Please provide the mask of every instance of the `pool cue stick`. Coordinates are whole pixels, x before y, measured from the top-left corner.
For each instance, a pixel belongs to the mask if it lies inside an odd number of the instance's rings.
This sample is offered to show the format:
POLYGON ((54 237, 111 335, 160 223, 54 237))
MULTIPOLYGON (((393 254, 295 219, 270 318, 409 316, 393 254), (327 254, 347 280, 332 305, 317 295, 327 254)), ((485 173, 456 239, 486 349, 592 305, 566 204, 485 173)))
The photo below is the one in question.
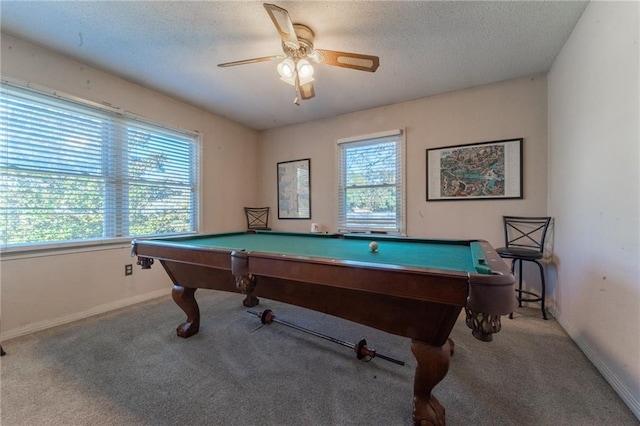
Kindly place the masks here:
POLYGON ((280 319, 276 318, 271 310, 268 309, 262 312, 247 310, 248 313, 258 316, 263 324, 270 324, 273 322, 298 330, 349 348, 355 351, 358 359, 362 359, 366 357, 372 358, 377 357, 401 366, 406 364, 402 361, 378 353, 373 349, 369 349, 366 345, 366 340, 364 339, 360 340, 358 344, 351 343, 314 331, 280 319))

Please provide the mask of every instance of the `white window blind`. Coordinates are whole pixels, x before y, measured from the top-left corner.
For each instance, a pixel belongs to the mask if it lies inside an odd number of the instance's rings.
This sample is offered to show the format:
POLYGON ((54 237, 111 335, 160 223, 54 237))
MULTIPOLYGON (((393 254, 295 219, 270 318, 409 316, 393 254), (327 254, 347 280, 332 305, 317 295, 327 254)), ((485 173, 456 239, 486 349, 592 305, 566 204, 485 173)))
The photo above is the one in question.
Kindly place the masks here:
POLYGON ((379 134, 339 140, 337 149, 338 177, 338 227, 340 232, 382 232, 404 234, 405 198, 405 160, 403 132, 399 130, 379 134))
POLYGON ((62 98, 3 84, 0 99, 0 202, 1 227, 0 245, 4 246, 192 232, 197 231, 199 190, 199 143, 197 135, 166 128, 123 115, 62 98))

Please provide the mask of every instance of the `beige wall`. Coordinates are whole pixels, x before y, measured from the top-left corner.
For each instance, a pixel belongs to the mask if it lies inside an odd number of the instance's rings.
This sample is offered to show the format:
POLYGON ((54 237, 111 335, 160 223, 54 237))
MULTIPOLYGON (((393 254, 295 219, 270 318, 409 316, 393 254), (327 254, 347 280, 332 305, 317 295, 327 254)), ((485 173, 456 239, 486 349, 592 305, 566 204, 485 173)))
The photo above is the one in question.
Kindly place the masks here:
POLYGON ((333 232, 337 231, 335 187, 335 147, 337 139, 400 128, 406 129, 407 163, 407 232, 409 236, 445 238, 485 238, 495 245, 503 244, 502 215, 546 215, 547 107, 546 77, 532 77, 503 82, 418 100, 262 132, 260 147, 260 192, 263 204, 271 207, 275 212, 272 226, 274 230, 309 232, 311 222, 319 223, 323 231, 333 232), (425 179, 426 149, 436 147, 524 137, 524 200, 458 201, 426 202, 426 184, 425 179), (312 220, 277 220, 276 163, 301 158, 311 158, 311 194, 312 220))
MULTIPOLYGON (((550 269, 551 301, 556 317, 640 418, 640 307, 639 198, 640 188, 638 140, 638 3, 591 2, 547 78, 541 77, 521 79, 263 132, 259 135, 236 124, 9 37, 2 37, 2 73, 96 101, 104 101, 159 121, 203 132, 203 233, 244 228, 241 206, 259 202, 274 208, 273 229, 308 232, 311 222, 320 223, 326 231, 335 231, 334 148, 336 139, 398 128, 406 128, 408 156, 408 233, 415 237, 484 238, 496 245, 503 241, 500 218, 503 214, 550 215, 556 218, 554 264, 550 269), (425 202, 425 152, 426 148, 517 137, 525 138, 525 200, 450 202, 425 202), (277 220, 276 162, 312 158, 312 220, 277 220), (235 166, 241 162, 250 164, 239 172, 235 166)), ((2 337, 9 337, 167 292, 168 280, 159 267, 143 272, 136 268, 133 277, 123 277, 122 264, 131 262, 127 247, 13 259, 1 259, 2 337)))
MULTIPOLYGON (((28 43, 3 34, 1 44, 1 68, 2 76, 42 86, 95 102, 103 102, 156 121, 180 128, 199 131, 202 136, 202 204, 201 231, 208 232, 242 229, 246 226, 242 207, 257 199, 257 152, 258 134, 242 126, 79 63, 72 61, 28 43), (241 170, 236 164, 244 164, 241 170)), ((2 320, 2 331, 5 338, 118 307, 170 292, 169 280, 159 264, 150 271, 142 271, 135 266, 133 276, 124 277, 124 264, 134 263, 127 245, 82 250, 67 254, 49 252, 29 257, 3 256, 0 265, 2 320)))
POLYGON ((640 207, 639 56, 638 49, 640 5, 636 2, 591 2, 549 72, 549 213, 556 218, 555 247, 555 262, 557 266, 554 300, 557 318, 564 327, 640 419, 640 207))

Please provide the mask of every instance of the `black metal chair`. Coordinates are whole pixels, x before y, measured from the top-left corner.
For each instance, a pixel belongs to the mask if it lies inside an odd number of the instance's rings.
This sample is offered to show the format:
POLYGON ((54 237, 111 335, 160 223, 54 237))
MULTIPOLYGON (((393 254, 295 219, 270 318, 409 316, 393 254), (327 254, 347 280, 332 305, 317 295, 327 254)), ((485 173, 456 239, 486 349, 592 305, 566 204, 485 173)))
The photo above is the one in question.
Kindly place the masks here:
MULTIPOLYGON (((529 217, 503 216, 505 239, 505 246, 495 250, 503 258, 512 260, 511 270, 514 274, 515 263, 519 263, 518 282, 517 296, 518 306, 522 308, 522 302, 540 302, 543 318, 547 321, 547 316, 545 308, 546 284, 543 266, 540 261, 543 257, 546 236, 551 221, 551 217, 529 217), (540 270, 541 290, 539 294, 531 291, 522 289, 522 261, 535 263, 540 270)), ((513 313, 508 317, 513 318, 513 313)))
POLYGON ((272 230, 268 225, 269 213, 270 207, 244 207, 245 212, 247 221, 247 228, 250 230, 272 230))

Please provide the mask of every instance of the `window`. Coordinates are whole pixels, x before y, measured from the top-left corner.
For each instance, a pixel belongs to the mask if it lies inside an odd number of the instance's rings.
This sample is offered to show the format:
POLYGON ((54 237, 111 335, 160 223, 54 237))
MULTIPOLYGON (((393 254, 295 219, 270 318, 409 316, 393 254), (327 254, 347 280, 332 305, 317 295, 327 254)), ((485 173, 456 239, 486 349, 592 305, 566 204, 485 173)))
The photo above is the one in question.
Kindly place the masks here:
POLYGON ((402 130, 395 130, 390 132, 338 140, 337 154, 338 170, 338 227, 340 232, 384 232, 404 235, 405 178, 404 139, 402 130))
POLYGON ((198 224, 199 162, 199 141, 197 135, 178 131, 147 123, 127 115, 92 106, 86 103, 3 84, 0 99, 0 246, 5 246, 195 232, 198 224))

